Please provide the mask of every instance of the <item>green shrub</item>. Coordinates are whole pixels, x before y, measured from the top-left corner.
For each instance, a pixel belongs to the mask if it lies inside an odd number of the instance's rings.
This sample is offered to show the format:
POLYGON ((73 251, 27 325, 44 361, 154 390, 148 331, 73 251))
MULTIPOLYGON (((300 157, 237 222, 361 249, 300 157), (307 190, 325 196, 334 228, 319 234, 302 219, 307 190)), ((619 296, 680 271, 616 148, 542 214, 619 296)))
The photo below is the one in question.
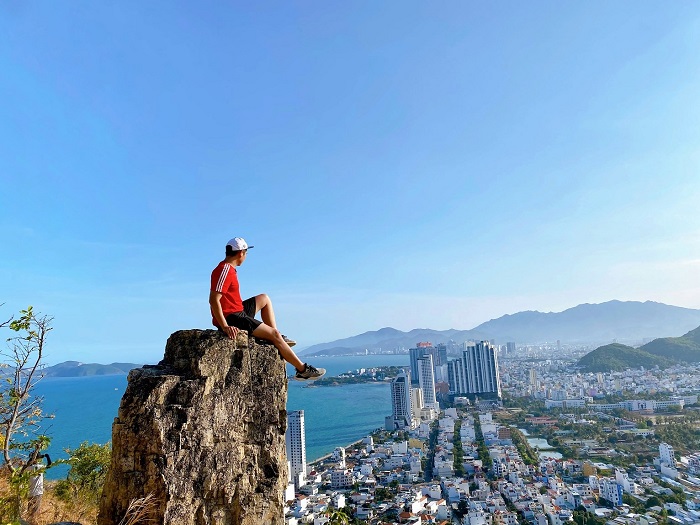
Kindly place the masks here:
POLYGON ((54 489, 55 494, 60 500, 69 503, 79 500, 97 505, 104 484, 111 457, 111 447, 109 443, 102 445, 93 443, 83 442, 76 450, 66 449, 69 459, 65 462, 70 465, 70 469, 65 480, 58 481, 54 489))

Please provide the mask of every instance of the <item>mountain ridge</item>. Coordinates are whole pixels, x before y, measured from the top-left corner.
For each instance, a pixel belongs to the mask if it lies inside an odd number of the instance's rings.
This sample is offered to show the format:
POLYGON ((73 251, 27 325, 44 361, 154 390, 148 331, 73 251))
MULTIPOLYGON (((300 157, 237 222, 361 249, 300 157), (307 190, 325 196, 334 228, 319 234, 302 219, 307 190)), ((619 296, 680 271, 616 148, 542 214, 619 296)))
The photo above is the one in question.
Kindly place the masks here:
POLYGON ((109 364, 89 363, 84 363, 77 361, 67 361, 51 366, 47 367, 42 370, 44 377, 80 377, 112 375, 127 375, 130 370, 144 366, 140 364, 128 363, 113 363, 109 364))
POLYGON ((469 330, 451 329, 447 330, 413 329, 407 332, 388 327, 333 341, 310 346, 300 351, 298 355, 322 355, 324 351, 346 347, 349 354, 369 351, 404 349, 412 347, 419 341, 429 341, 435 344, 446 343, 451 339, 459 343, 470 340, 494 340, 500 344, 511 341, 522 344, 561 341, 567 343, 605 343, 617 340, 633 342, 640 342, 645 339, 655 339, 686 332, 700 325, 700 310, 674 306, 652 301, 625 301, 614 300, 601 303, 584 303, 559 312, 542 312, 531 310, 509 314, 485 322, 469 330))

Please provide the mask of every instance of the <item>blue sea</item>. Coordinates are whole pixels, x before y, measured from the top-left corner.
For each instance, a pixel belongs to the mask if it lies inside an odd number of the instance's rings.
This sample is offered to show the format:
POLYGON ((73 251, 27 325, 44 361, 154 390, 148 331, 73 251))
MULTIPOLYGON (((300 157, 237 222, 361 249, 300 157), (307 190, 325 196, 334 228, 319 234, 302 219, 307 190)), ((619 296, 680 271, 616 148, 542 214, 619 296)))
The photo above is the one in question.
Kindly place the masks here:
MULTIPOLYGON (((289 381, 287 411, 304 410, 308 462, 332 452, 336 446, 343 446, 363 438, 375 429, 384 425, 384 419, 391 411, 389 383, 348 385, 331 387, 309 387, 309 383, 289 381)), ((65 448, 76 448, 84 441, 102 444, 111 441, 111 427, 127 384, 126 376, 95 376, 76 378, 45 378, 37 385, 36 394, 44 396, 44 412, 55 416, 46 422, 43 431, 53 439, 48 451, 52 459, 67 458, 65 448)), ((368 355, 315 358, 310 361, 316 366, 326 368, 328 376, 334 376, 346 371, 377 366, 408 366, 410 358, 406 355, 368 355)), ((65 476, 68 467, 58 466, 47 471, 47 478, 57 479, 65 476)), ((294 370, 288 366, 288 375, 294 370)))

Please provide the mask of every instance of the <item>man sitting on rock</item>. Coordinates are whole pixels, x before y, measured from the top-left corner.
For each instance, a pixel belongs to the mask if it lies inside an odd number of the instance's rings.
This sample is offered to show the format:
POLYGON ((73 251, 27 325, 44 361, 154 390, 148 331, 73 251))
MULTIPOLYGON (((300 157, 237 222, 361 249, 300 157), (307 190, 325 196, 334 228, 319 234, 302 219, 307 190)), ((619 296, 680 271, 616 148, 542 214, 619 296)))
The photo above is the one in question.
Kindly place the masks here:
POLYGON ((267 294, 261 294, 242 301, 241 297, 236 268, 246 260, 247 250, 252 248, 243 238, 235 237, 226 244, 226 256, 212 272, 209 301, 214 326, 234 340, 241 329, 256 337, 272 342, 284 359, 297 369, 295 378, 299 380, 312 380, 325 375, 325 369, 314 367, 301 361, 291 348, 295 343, 284 336, 277 330, 272 303, 267 294), (262 322, 254 318, 257 312, 261 312, 262 322))

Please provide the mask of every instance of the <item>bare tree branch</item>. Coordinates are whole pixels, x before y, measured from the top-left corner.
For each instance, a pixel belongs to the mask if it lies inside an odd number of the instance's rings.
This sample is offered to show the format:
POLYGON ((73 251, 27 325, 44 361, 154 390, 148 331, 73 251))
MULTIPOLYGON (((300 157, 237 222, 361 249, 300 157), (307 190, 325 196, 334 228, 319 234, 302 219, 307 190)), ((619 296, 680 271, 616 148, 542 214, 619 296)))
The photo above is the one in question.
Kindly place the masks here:
MULTIPOLYGON (((10 316, 10 318, 6 321, 0 323, 0 328, 6 327, 7 326, 13 321, 14 317, 15 316, 10 316)), ((4 306, 5 303, 0 303, 0 307, 4 306)))

